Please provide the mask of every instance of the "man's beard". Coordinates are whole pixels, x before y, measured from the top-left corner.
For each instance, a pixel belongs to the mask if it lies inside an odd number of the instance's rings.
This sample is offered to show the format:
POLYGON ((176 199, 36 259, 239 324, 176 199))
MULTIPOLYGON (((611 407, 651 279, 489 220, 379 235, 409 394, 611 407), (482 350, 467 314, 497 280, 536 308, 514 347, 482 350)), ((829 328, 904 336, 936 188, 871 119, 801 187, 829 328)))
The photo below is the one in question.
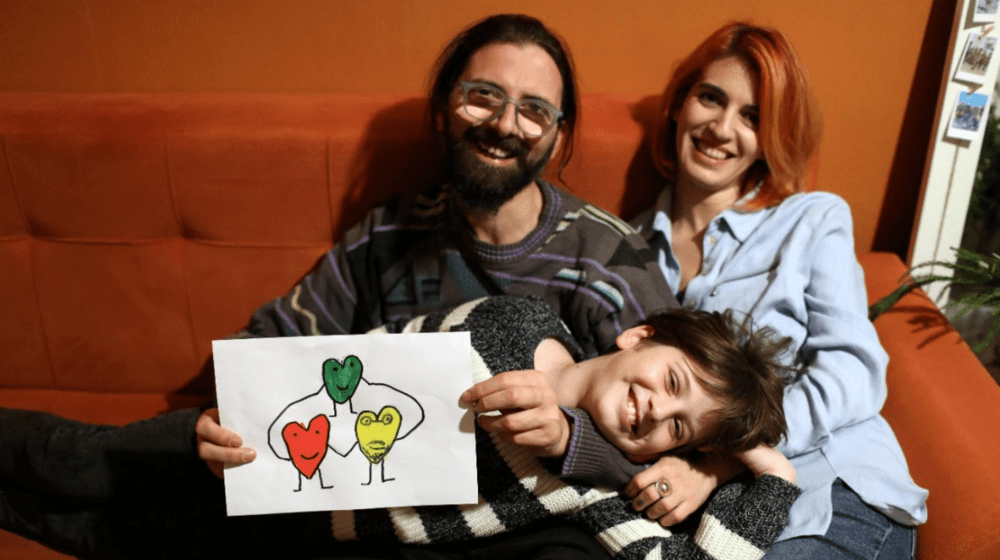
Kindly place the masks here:
POLYGON ((467 128, 462 138, 456 139, 452 138, 450 142, 450 180, 452 191, 463 210, 495 214, 502 205, 511 199, 538 178, 553 153, 555 141, 544 154, 534 161, 530 159, 530 145, 515 136, 501 138, 493 127, 480 125, 467 128), (515 160, 514 164, 502 167, 489 164, 480 158, 477 144, 508 152, 515 160))

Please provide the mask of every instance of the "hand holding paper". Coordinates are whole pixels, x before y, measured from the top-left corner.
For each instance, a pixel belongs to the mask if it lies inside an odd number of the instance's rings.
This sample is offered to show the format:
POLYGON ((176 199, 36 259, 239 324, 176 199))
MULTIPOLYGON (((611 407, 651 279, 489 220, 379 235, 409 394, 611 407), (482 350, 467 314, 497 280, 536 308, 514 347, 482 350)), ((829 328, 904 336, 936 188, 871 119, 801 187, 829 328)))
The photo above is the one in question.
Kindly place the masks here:
POLYGON ((480 414, 477 421, 481 427, 496 434, 504 441, 527 448, 538 456, 556 457, 564 455, 568 446, 570 431, 568 420, 559 407, 557 396, 545 374, 537 370, 521 370, 500 373, 469 388, 461 397, 463 404, 480 414), (496 411, 501 414, 482 414, 496 411))
POLYGON ((242 438, 234 432, 222 427, 219 423, 219 413, 218 408, 211 408, 204 411, 197 421, 195 429, 199 456, 205 461, 210 470, 221 479, 226 465, 237 465, 249 463, 256 458, 256 451, 250 448, 242 447, 242 438))

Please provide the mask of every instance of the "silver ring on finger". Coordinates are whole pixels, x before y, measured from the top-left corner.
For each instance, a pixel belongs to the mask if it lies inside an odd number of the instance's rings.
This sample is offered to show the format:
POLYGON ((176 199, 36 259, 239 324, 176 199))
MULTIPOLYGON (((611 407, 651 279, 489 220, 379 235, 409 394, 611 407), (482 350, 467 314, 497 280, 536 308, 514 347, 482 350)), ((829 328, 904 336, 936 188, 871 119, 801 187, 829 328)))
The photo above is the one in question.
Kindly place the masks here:
POLYGON ((655 483, 655 487, 660 497, 667 497, 671 492, 671 487, 669 482, 665 478, 661 478, 660 480, 655 483))

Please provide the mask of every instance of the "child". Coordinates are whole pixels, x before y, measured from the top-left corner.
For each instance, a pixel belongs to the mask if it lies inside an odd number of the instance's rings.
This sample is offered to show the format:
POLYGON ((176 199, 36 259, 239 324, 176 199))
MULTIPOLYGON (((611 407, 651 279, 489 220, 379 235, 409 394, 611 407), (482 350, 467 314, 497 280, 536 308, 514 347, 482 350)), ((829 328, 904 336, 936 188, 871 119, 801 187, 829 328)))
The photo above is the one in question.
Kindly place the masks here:
POLYGON ((764 550, 784 526, 784 516, 796 494, 793 470, 783 456, 768 447, 778 442, 785 428, 781 402, 783 388, 777 358, 785 343, 771 341, 770 331, 749 332, 726 315, 675 309, 662 312, 617 337, 617 351, 577 363, 583 353, 552 310, 539 298, 502 296, 476 300, 449 312, 436 313, 410 322, 400 332, 471 331, 475 385, 463 394, 462 401, 480 414, 478 424, 492 434, 477 433, 480 502, 469 506, 444 506, 332 512, 333 542, 320 548, 336 551, 343 541, 378 538, 414 543, 439 543, 487 536, 566 514, 581 523, 613 556, 641 559, 657 547, 664 558, 698 557, 708 547, 736 541, 759 543, 764 550), (641 518, 618 492, 560 480, 557 475, 596 484, 626 480, 644 468, 628 460, 649 461, 666 452, 699 448, 738 453, 760 481, 732 483, 711 503, 698 535, 671 532, 641 518), (600 457, 576 457, 572 441, 538 434, 568 418, 575 423, 592 423, 605 439, 600 457), (566 458, 561 466, 537 459, 537 455, 566 458), (752 509, 755 517, 749 525, 743 515, 752 509))
MULTIPOLYGON (((758 358, 760 364, 774 356, 760 353, 762 336, 748 338, 720 315, 682 313, 654 317, 645 325, 623 332, 616 353, 576 363, 572 357, 582 354, 564 326, 543 301, 532 298, 487 298, 409 322, 404 332, 468 330, 472 333, 475 385, 463 398, 476 410, 502 410, 501 416, 481 417, 480 423, 491 432, 477 431, 480 503, 466 506, 441 506, 226 518, 223 512, 221 491, 201 492, 191 488, 186 496, 174 496, 169 505, 128 502, 142 513, 122 514, 120 504, 104 504, 88 514, 70 509, 54 513, 57 527, 63 516, 86 516, 85 530, 102 535, 100 546, 111 547, 121 556, 184 555, 277 551, 328 556, 367 554, 374 558, 414 544, 424 553, 462 550, 475 546, 480 538, 565 515, 580 523, 613 555, 623 558, 645 557, 654 549, 671 558, 697 557, 713 546, 733 540, 764 550, 784 526, 784 515, 797 494, 792 474, 768 467, 777 453, 756 446, 780 435, 780 383, 765 383, 765 392, 777 390, 778 434, 752 430, 736 439, 752 450, 745 459, 759 479, 738 480, 722 488, 709 505, 700 532, 671 532, 641 517, 617 491, 561 480, 536 455, 537 449, 516 443, 519 437, 535 430, 518 424, 518 415, 532 408, 509 405, 551 391, 562 405, 583 407, 584 411, 565 409, 574 422, 593 420, 599 431, 633 458, 647 458, 676 447, 728 446, 733 429, 728 426, 725 390, 731 383, 732 363, 698 344, 681 351, 670 343, 694 328, 693 339, 724 339, 721 345, 758 358), (533 391, 510 390, 522 379, 543 380, 533 391)), ((49 543, 53 532, 29 535, 49 543)), ((778 379, 772 368, 762 378, 778 379)))

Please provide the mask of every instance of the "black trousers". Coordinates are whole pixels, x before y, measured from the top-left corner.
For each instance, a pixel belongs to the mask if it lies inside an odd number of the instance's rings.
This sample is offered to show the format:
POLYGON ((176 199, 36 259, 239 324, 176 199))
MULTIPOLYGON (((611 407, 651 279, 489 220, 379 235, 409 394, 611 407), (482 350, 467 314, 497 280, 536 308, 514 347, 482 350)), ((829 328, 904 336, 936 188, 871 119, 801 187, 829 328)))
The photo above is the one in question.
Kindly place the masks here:
POLYGON ((330 539, 330 515, 320 512, 256 516, 226 517, 223 485, 197 456, 193 428, 201 411, 194 409, 181 410, 124 426, 100 426, 77 422, 41 412, 0 408, 0 527, 39 542, 58 551, 83 558, 120 559, 267 557, 314 560, 328 559, 486 560, 495 559, 609 559, 608 553, 591 536, 570 523, 559 519, 488 538, 429 546, 405 545, 388 542, 335 542, 330 539))

